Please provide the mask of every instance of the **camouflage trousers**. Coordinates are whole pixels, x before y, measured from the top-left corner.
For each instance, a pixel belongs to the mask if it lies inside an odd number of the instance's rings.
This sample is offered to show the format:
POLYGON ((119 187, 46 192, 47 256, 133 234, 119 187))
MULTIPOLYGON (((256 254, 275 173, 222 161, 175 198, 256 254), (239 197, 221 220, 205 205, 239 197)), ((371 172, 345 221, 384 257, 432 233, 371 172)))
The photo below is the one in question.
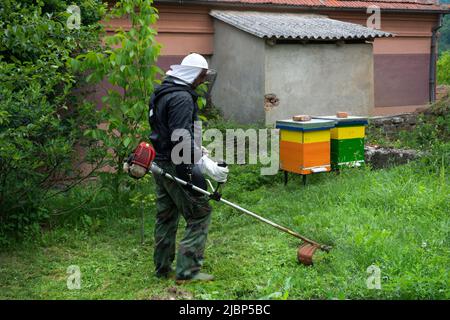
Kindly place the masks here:
MULTIPOLYGON (((176 236, 180 214, 186 220, 186 226, 184 236, 179 245, 176 264, 176 275, 178 279, 187 279, 198 273, 202 265, 208 230, 211 218, 211 208, 208 202, 208 197, 201 195, 195 195, 177 183, 164 177, 155 175, 156 187, 156 207, 157 211, 156 222, 154 233, 155 240, 154 259, 156 274, 161 275, 166 273, 172 270, 171 265, 175 258, 176 244, 176 236)), ((165 171, 175 176, 175 166, 169 162, 158 162, 158 165, 165 171)))

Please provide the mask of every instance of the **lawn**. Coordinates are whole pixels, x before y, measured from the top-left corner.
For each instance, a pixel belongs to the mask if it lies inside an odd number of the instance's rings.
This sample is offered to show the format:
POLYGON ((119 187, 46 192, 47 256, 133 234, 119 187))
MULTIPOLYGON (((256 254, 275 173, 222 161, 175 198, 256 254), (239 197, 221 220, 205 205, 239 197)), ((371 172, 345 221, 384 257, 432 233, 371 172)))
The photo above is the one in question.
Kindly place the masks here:
MULTIPOLYGON (((231 166, 230 178, 224 190, 224 197, 293 229, 311 238, 333 246, 331 253, 317 255, 314 267, 298 265, 296 258, 298 240, 221 204, 214 203, 213 217, 208 240, 204 270, 215 275, 216 280, 209 283, 194 283, 176 286, 173 280, 161 280, 154 277, 152 259, 154 214, 153 201, 148 202, 145 209, 145 244, 140 243, 140 211, 129 205, 126 194, 119 200, 106 190, 98 190, 93 184, 75 189, 57 199, 52 205, 62 217, 53 225, 48 225, 37 238, 12 245, 0 253, 0 299, 261 299, 449 299, 450 235, 448 158, 436 157, 433 163, 421 161, 385 170, 351 169, 342 172, 316 175, 309 179, 307 187, 302 186, 300 177, 292 176, 287 186, 283 184, 282 173, 275 176, 260 176, 258 166, 231 166), (71 265, 79 266, 81 273, 81 290, 67 289, 67 268, 71 265), (380 268, 381 289, 369 289, 366 282, 370 274, 366 271, 372 264, 380 268)), ((153 194, 152 179, 138 186, 141 192, 153 194)), ((180 238, 184 228, 180 224, 179 233, 180 238)))
MULTIPOLYGON (((317 253, 314 266, 305 267, 297 262, 296 255, 300 241, 219 203, 213 203, 214 210, 206 251, 204 270, 217 278, 212 283, 194 283, 178 286, 171 280, 157 279, 153 273, 153 230, 155 218, 154 187, 152 178, 136 181, 124 175, 96 172, 92 180, 79 185, 76 162, 83 162, 84 167, 108 166, 120 173, 123 161, 142 138, 149 135, 147 114, 150 96, 163 73, 157 66, 158 57, 163 53, 153 28, 158 18, 151 1, 121 0, 112 12, 100 1, 3 1, 0 6, 1 43, 0 71, 0 299, 376 299, 450 299, 450 221, 449 216, 450 96, 446 95, 418 115, 414 131, 405 130, 394 134, 382 128, 372 134, 368 128, 366 142, 386 147, 411 148, 423 151, 423 158, 413 163, 388 169, 374 170, 368 167, 314 175, 304 187, 300 177, 292 175, 288 185, 284 186, 282 173, 272 176, 261 176, 259 165, 231 165, 229 181, 224 190, 224 197, 319 242, 332 246, 331 253, 317 253), (131 21, 130 27, 113 34, 103 32, 106 13, 131 21), (107 79, 111 90, 103 93, 101 109, 91 98, 95 88, 105 87, 102 79, 107 79), (81 278, 80 289, 73 289, 74 275, 69 270, 79 270, 81 278), (144 219, 144 243, 140 238, 141 214, 144 219), (66 193, 72 182, 78 185, 66 193)), ((207 85, 197 86, 199 115, 206 127, 222 130, 242 128, 265 129, 264 123, 239 126, 221 117, 220 113, 204 95, 207 85)), ((448 83, 449 54, 442 56, 437 66, 438 79, 448 83)), ((179 240, 184 230, 182 221, 179 231, 179 240)), ((224 101, 215 101, 219 105, 228 108, 224 101)))

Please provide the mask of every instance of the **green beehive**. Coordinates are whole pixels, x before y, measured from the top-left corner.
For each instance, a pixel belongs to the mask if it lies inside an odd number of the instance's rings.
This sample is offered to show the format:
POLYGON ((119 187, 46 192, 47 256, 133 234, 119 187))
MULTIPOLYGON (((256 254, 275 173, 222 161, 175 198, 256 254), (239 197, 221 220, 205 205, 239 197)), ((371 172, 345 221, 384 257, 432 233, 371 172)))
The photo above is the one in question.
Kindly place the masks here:
POLYGON ((343 118, 335 116, 322 116, 314 118, 323 119, 335 120, 335 127, 331 131, 331 165, 333 169, 338 169, 344 167, 350 167, 361 166, 364 162, 364 149, 365 127, 368 123, 367 118, 364 117, 350 116, 343 118))
POLYGON ((351 162, 355 162, 364 163, 364 138, 356 138, 354 139, 331 139, 331 159, 333 167, 336 167, 336 165, 350 164, 351 162))

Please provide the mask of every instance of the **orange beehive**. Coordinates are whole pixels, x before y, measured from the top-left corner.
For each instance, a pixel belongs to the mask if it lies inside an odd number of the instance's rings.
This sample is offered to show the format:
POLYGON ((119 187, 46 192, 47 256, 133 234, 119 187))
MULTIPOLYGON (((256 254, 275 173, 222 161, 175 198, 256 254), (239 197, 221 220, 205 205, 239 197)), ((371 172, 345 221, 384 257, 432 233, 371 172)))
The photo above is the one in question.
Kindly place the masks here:
POLYGON ((282 170, 305 175, 318 172, 331 171, 330 162, 330 130, 334 125, 334 121, 313 119, 313 120, 300 122, 289 120, 276 121, 276 128, 280 129, 280 166, 282 170))

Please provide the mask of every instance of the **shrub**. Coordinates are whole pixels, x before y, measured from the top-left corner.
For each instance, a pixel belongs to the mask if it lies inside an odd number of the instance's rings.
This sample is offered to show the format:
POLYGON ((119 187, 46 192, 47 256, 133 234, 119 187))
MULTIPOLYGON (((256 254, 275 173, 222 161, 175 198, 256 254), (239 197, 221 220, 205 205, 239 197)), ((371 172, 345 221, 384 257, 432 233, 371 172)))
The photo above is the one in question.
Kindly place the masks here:
POLYGON ((158 18, 157 11, 150 0, 125 0, 117 2, 111 13, 110 17, 115 18, 127 16, 132 24, 128 31, 119 30, 112 36, 104 37, 105 46, 97 50, 82 54, 71 60, 70 63, 74 70, 88 73, 86 80, 90 83, 94 84, 106 79, 114 86, 102 99, 104 104, 102 109, 97 112, 102 122, 106 124, 104 128, 98 128, 86 131, 87 135, 102 142, 103 146, 108 149, 107 163, 117 172, 113 177, 105 177, 108 185, 111 185, 117 194, 125 176, 122 169, 123 162, 140 140, 147 136, 149 132, 149 127, 147 119, 148 104, 158 77, 162 72, 155 64, 160 51, 160 46, 155 39, 156 31, 151 27, 158 18))
POLYGON ((36 228, 48 215, 42 208, 42 203, 54 194, 55 187, 60 188, 55 192, 61 192, 79 182, 83 178, 75 174, 73 163, 77 144, 88 145, 93 142, 82 138, 84 129, 95 126, 96 121, 93 115, 93 106, 87 104, 78 106, 71 90, 79 83, 72 71, 66 67, 67 58, 98 45, 101 28, 99 21, 105 9, 101 1, 76 1, 83 9, 85 20, 78 31, 67 28, 66 23, 69 14, 65 11, 69 1, 16 1, 4 0, 0 5, 0 81, 2 85, 0 89, 0 242, 8 233, 21 233, 31 228, 36 228))
POLYGON ((450 85, 450 50, 447 50, 441 54, 437 62, 437 80, 439 84, 445 84, 450 85))
POLYGON ((440 100, 434 103, 422 113, 417 116, 417 123, 413 131, 400 131, 396 134, 387 135, 382 128, 377 128, 372 125, 367 130, 368 134, 366 138, 369 143, 380 145, 387 147, 404 148, 413 148, 419 150, 429 151, 436 146, 449 141, 450 137, 450 118, 449 114, 450 108, 450 95, 447 94, 440 100))

